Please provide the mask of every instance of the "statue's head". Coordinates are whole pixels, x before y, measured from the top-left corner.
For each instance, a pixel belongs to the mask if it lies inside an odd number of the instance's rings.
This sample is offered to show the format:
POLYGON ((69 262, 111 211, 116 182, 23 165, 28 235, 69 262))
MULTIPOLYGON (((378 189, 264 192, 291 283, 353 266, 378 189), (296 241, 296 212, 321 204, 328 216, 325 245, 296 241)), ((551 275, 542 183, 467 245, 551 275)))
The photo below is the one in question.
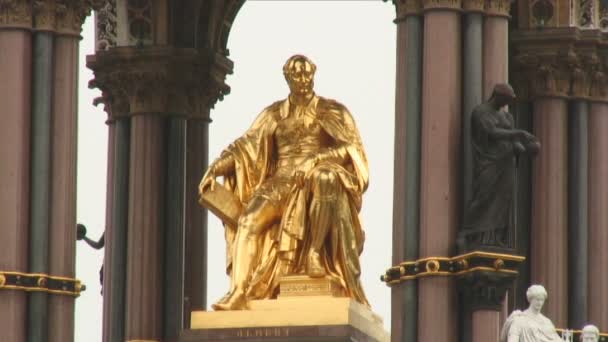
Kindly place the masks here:
POLYGON ((283 68, 283 72, 290 89, 291 94, 305 96, 309 94, 312 94, 314 85, 314 76, 316 69, 315 64, 308 58, 302 55, 294 55, 288 59, 283 68))
POLYGON ((581 336, 580 337, 580 341, 583 342, 598 342, 600 337, 600 333, 598 328, 596 326, 592 325, 586 325, 582 330, 581 336))
POLYGON ((492 93, 491 97, 499 107, 503 107, 503 106, 512 104, 515 101, 516 97, 515 93, 513 89, 509 84, 505 83, 500 83, 495 85, 492 93))
POLYGON ((540 312, 542 308, 547 297, 547 292, 542 285, 533 285, 528 288, 526 295, 531 309, 537 312, 540 312))

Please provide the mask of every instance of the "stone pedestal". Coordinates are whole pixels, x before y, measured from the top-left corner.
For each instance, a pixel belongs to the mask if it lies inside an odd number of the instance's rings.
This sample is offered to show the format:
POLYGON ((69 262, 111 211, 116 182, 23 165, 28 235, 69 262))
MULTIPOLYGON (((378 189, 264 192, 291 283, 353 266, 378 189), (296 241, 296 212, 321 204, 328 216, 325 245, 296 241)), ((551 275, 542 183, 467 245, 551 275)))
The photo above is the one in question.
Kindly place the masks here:
POLYGON ((382 319, 367 307, 347 297, 339 297, 338 284, 328 279, 312 279, 304 276, 288 277, 281 281, 280 289, 281 293, 277 299, 251 301, 250 310, 230 311, 192 311, 191 330, 183 330, 179 341, 186 342, 213 341, 357 341, 390 341, 389 335, 384 329, 382 319))

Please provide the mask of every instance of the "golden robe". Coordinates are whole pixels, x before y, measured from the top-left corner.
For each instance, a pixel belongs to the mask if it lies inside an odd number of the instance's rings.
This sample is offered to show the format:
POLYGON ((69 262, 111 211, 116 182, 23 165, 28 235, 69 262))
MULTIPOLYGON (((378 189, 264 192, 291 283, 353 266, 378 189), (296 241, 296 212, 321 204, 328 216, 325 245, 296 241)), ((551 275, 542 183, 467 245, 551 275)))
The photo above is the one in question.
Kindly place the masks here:
MULTIPOLYGON (((310 230, 315 228, 309 226, 308 213, 311 192, 310 175, 318 168, 330 169, 337 174, 341 187, 338 191, 333 224, 327 236, 321 256, 328 275, 342 285, 346 296, 369 306, 359 280, 361 271, 359 257, 363 249, 364 235, 358 214, 361 208, 361 198, 368 185, 368 164, 359 133, 351 115, 345 107, 336 101, 314 96, 301 113, 312 123, 318 123, 322 129, 334 142, 326 148, 339 147, 345 148, 348 155, 347 162, 341 164, 331 160, 325 160, 305 172, 306 185, 297 187, 294 176, 287 178, 288 191, 282 207, 283 211, 281 220, 262 234, 258 260, 254 261, 247 294, 248 299, 276 298, 280 275, 305 273, 306 259, 310 244, 310 230)), ((252 197, 268 190, 267 182, 275 182, 272 177, 278 173, 277 166, 276 130, 280 121, 290 114, 290 100, 283 100, 275 103, 263 110, 246 133, 222 152, 222 157, 231 154, 235 162, 235 172, 225 177, 225 184, 239 199, 244 207, 252 197)), ((225 235, 227 244, 227 274, 231 273, 232 256, 237 228, 226 225, 225 235)), ((285 186, 284 177, 279 184, 285 186)))

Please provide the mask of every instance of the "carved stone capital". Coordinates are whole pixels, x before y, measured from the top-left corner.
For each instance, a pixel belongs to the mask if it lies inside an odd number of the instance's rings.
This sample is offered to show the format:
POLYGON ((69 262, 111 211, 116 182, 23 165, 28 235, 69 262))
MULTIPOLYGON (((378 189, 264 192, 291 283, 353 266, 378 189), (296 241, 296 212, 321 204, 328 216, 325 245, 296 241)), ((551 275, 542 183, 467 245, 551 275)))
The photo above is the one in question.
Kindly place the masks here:
POLYGON ((462 0, 462 5, 463 9, 467 12, 475 12, 484 13, 485 11, 485 0, 462 0))
POLYGON ((434 10, 449 10, 462 11, 462 0, 421 0, 423 11, 434 10))
POLYGON ((573 96, 577 98, 584 99, 588 98, 592 96, 591 90, 592 78, 595 73, 601 68, 599 58, 595 52, 584 54, 579 54, 577 63, 573 65, 572 74, 572 86, 571 91, 573 96))
POLYGON ((90 14, 92 9, 100 7, 104 1, 96 0, 34 0, 33 4, 34 28, 38 30, 52 31, 61 34, 79 36, 81 31, 81 27, 86 17, 90 14))
POLYGON ((0 29, 7 28, 19 28, 30 29, 32 26, 32 7, 30 1, 26 0, 0 0, 0 29))
POLYGON ((101 89, 104 96, 103 102, 110 105, 111 116, 154 114, 194 117, 206 116, 217 100, 229 92, 229 88, 225 83, 225 76, 232 72, 232 62, 222 55, 204 56, 194 49, 151 46, 146 48, 118 47, 105 51, 100 51, 87 59, 87 66, 94 71, 95 79, 91 81, 90 86, 101 89))
POLYGON ((510 12, 512 0, 488 0, 486 3, 486 15, 491 16, 510 17, 510 12))
POLYGON ((415 15, 421 15, 421 0, 393 0, 393 4, 394 4, 396 8, 397 16, 396 21, 403 20, 406 16, 415 15))
MULTIPOLYGON (((574 70, 578 64, 578 58, 572 49, 568 49, 565 53, 546 50, 531 52, 524 52, 519 54, 514 57, 514 68, 516 72, 521 74, 520 83, 523 77, 528 80, 526 87, 531 97, 567 97, 571 95, 571 83, 574 70)), ((516 84, 520 86, 523 84, 516 84)))
POLYGON ((459 289, 465 298, 464 302, 468 304, 471 310, 490 310, 501 311, 503 301, 508 290, 512 285, 517 276, 516 274, 506 274, 487 271, 480 271, 465 274, 458 277, 458 281, 459 289))

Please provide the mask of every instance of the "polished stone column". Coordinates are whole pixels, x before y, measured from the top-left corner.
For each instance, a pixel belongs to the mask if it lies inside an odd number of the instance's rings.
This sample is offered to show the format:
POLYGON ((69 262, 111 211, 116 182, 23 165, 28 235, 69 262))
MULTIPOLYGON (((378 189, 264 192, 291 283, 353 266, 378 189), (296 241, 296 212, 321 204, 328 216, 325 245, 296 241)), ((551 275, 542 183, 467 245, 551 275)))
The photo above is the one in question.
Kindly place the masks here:
MULTIPOLYGON (((76 236, 76 197, 77 145, 77 91, 78 69, 78 38, 67 36, 56 36, 54 43, 53 69, 52 132, 52 139, 51 156, 52 160, 50 217, 49 254, 49 271, 51 275, 71 278, 75 278, 76 236)), ((65 342, 72 341, 74 337, 74 312, 75 298, 71 296, 49 294, 48 315, 49 323, 48 342, 65 342)))
POLYGON ((111 154, 114 159, 107 164, 112 165, 112 191, 106 195, 112 198, 111 217, 106 230, 106 240, 105 253, 110 256, 104 260, 104 325, 103 342, 123 341, 125 329, 125 312, 127 249, 127 241, 129 194, 129 185, 130 135, 130 118, 118 115, 126 108, 117 108, 114 104, 111 110, 114 117, 113 130, 113 150, 111 154))
MULTIPOLYGON (((531 214, 531 202, 532 186, 531 182, 532 174, 532 158, 520 158, 517 164, 517 176, 516 223, 515 233, 516 249, 516 254, 525 257, 527 261, 522 263, 519 267, 519 273, 515 283, 515 287, 510 300, 515 308, 522 308, 527 307, 528 303, 526 296, 526 292, 530 284, 530 248, 531 214)), ((533 132, 533 124, 532 105, 525 95, 520 93, 517 95, 520 99, 513 108, 515 111, 515 116, 516 126, 529 132, 533 132)), ((516 88, 516 91, 521 90, 516 88)))
POLYGON ((511 0, 488 0, 486 6, 486 14, 483 26, 483 92, 484 99, 488 99, 491 95, 494 85, 498 83, 504 83, 508 81, 508 27, 509 13, 511 0))
POLYGON ((588 321, 593 323, 602 331, 608 330, 608 280, 608 272, 606 272, 606 260, 608 260, 608 137, 608 102, 592 102, 590 107, 589 124, 589 245, 589 304, 588 321))
MULTIPOLYGON (((416 260, 419 255, 419 230, 420 156, 421 95, 422 61, 422 21, 419 2, 411 1, 396 2, 397 10, 397 66, 395 106, 395 146, 393 210, 393 265, 408 260, 416 260)), ((411 280, 391 288, 391 341, 418 341, 418 280, 411 280)))
POLYGON ((164 231, 164 256, 163 289, 164 293, 163 314, 163 342, 176 341, 183 327, 184 280, 185 208, 186 142, 186 119, 182 117, 172 117, 167 119, 167 145, 166 170, 165 207, 166 217, 164 231))
POLYGON ((569 253, 568 262, 569 293, 568 297, 569 317, 568 327, 582 327, 587 324, 588 298, 588 171, 588 120, 589 106, 588 101, 581 99, 571 100, 568 117, 568 213, 568 249, 569 253))
MULTIPOLYGON (((31 186, 30 190, 31 196, 29 250, 29 273, 49 274, 49 253, 50 196, 51 158, 51 114, 53 79, 53 34, 46 31, 34 32, 33 42, 32 86, 31 157, 31 186)), ((46 341, 48 334, 48 296, 46 292, 33 292, 28 295, 28 342, 39 342, 46 341)))
MULTIPOLYGON (((421 162, 420 217, 420 257, 441 256, 454 255, 457 226, 459 222, 458 213, 460 198, 460 179, 459 172, 461 124, 461 42, 460 3, 452 1, 424 1, 424 26, 423 63, 421 162)), ((419 310, 418 341, 456 341, 458 337, 456 326, 458 321, 457 298, 454 280, 447 277, 426 277, 419 280, 419 310)))
MULTIPOLYGON (((108 114, 108 119, 106 123, 108 127, 107 171, 106 172, 106 211, 104 236, 105 242, 103 264, 103 271, 102 294, 105 298, 111 294, 110 286, 112 279, 112 257, 111 244, 113 228, 112 227, 113 206, 114 176, 114 158, 115 136, 115 120, 111 118, 111 110, 109 105, 105 105, 105 109, 108 114)), ((103 300, 102 337, 102 341, 108 341, 109 322, 111 318, 110 308, 110 304, 108 300, 103 300)))
MULTIPOLYGON (((31 75, 32 58, 31 17, 31 5, 25 1, 14 3, 15 7, 7 8, 5 12, 0 12, 0 72, 2 78, 0 85, 0 102, 2 106, 2 121, 0 125, 0 154, 2 158, 0 165, 0 225, 0 270, 7 271, 28 272, 28 249, 30 198, 30 173, 31 75), (16 13, 26 13, 21 17, 12 15, 16 13)), ((0 330, 7 341, 22 342, 26 341, 27 325, 27 293, 23 291, 14 291, 2 290, 0 296, 0 330)))
POLYGON ((534 132, 541 144, 541 150, 533 163, 533 179, 532 220, 530 245, 531 255, 531 282, 535 284, 543 284, 550 295, 544 310, 546 316, 551 318, 556 326, 568 326, 568 268, 567 223, 568 218, 567 195, 567 172, 568 168, 567 159, 567 118, 568 110, 565 98, 544 96, 535 99, 533 104, 534 120, 534 132))
POLYGON ((500 313, 494 310, 475 310, 472 315, 472 324, 473 328, 471 342, 497 342, 500 334, 500 313))
POLYGON ((192 118, 187 121, 186 164, 186 200, 185 229, 186 233, 185 250, 185 270, 184 293, 185 300, 184 311, 184 327, 190 327, 190 312, 197 310, 206 310, 207 280, 207 211, 198 204, 198 186, 208 164, 209 114, 207 110, 202 118, 192 118))
POLYGON ((166 161, 164 150, 165 146, 165 119, 159 115, 149 114, 142 114, 131 117, 130 168, 127 247, 127 279, 126 283, 125 340, 161 340, 163 336, 163 260, 164 208, 166 161))
POLYGON ((471 113, 476 106, 483 102, 483 90, 482 83, 484 74, 483 65, 483 19, 484 1, 466 0, 462 3, 466 11, 463 17, 463 87, 462 133, 463 141, 462 145, 463 161, 463 193, 462 208, 466 211, 466 206, 472 197, 473 163, 471 139, 471 113))

